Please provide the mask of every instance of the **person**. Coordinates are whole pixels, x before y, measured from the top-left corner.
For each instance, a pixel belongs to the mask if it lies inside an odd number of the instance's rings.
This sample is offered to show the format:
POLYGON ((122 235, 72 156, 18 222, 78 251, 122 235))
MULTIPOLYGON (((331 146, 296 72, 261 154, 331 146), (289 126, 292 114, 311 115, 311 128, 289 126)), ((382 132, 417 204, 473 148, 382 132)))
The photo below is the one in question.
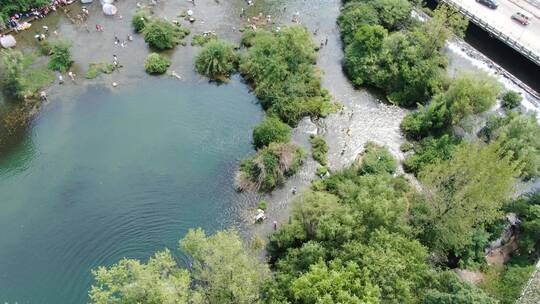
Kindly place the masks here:
POLYGON ((277 230, 277 221, 273 221, 273 229, 276 230, 277 230))
POLYGON ((114 53, 113 55, 113 64, 116 70, 116 67, 117 69, 119 62, 118 64, 118 59, 116 55, 114 53))
POLYGON ((103 31, 103 27, 99 24, 96 24, 95 28, 96 26, 96 31, 101 32, 103 31))
POLYGON ((326 37, 325 40, 325 47, 328 43, 328 37, 326 37))
POLYGON ((70 72, 69 70, 68 75, 72 81, 75 81, 75 75, 71 70, 70 72))
POLYGON ((62 75, 61 74, 58 76, 59 84, 63 84, 64 83, 64 79, 62 75))
POLYGON ((114 41, 115 45, 118 45, 120 42, 119 38, 115 35, 114 37, 114 41))
POLYGON ((45 91, 41 91, 40 94, 40 100, 43 101, 47 101, 47 95, 45 91))
POLYGON ((291 191, 293 195, 295 195, 297 191, 296 187, 294 185, 291 191))
POLYGON ((133 41, 133 36, 129 34, 127 36, 127 40, 129 41, 133 41))

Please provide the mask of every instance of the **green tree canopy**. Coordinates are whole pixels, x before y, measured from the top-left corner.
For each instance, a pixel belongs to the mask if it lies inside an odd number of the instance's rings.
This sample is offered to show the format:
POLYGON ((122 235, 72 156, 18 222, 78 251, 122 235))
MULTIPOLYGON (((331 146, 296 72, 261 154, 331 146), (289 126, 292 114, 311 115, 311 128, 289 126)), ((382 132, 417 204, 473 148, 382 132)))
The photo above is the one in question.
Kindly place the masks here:
POLYGON ((126 303, 171 304, 194 303, 190 300, 199 298, 190 289, 191 280, 187 270, 179 269, 169 250, 157 253, 145 264, 133 259, 124 259, 109 268, 100 267, 92 272, 96 281, 91 288, 89 294, 91 302, 95 304, 121 304, 126 303))
POLYGON ((251 254, 243 244, 237 232, 233 230, 220 231, 211 236, 206 236, 202 229, 190 230, 180 243, 182 249, 192 256, 194 263, 194 269, 193 273, 194 281, 198 283, 198 289, 207 303, 251 304, 259 301, 262 285, 269 275, 268 267, 259 261, 256 256, 251 254))
POLYGON ((268 145, 273 142, 288 142, 291 136, 292 130, 288 125, 282 122, 279 118, 270 116, 268 117, 258 125, 257 125, 253 131, 253 142, 254 146, 258 149, 268 145))
POLYGON ((500 147, 495 144, 484 146, 478 143, 458 146, 451 159, 425 167, 419 174, 424 190, 424 198, 418 202, 413 211, 413 219, 422 231, 421 237, 430 248, 440 255, 444 256, 449 252, 455 252, 460 250, 471 243, 472 234, 476 226, 493 222, 500 217, 503 204, 513 192, 515 179, 519 174, 516 164, 507 156, 502 153, 500 147))
POLYGON ((235 51, 233 45, 224 41, 215 39, 208 42, 203 49, 197 56, 195 61, 195 65, 198 72, 214 80, 226 80, 234 70, 238 62, 238 56, 235 51))

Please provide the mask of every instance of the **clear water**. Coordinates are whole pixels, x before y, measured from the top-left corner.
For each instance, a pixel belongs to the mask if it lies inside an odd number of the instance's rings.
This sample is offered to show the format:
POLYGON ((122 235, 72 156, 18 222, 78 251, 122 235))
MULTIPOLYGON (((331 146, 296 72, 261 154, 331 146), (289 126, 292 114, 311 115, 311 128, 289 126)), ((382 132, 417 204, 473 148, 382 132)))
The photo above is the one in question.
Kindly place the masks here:
POLYGON ((189 228, 200 226, 210 231, 229 226, 235 219, 234 203, 238 198, 232 187, 233 176, 239 159, 252 152, 250 144, 252 128, 262 119, 263 113, 245 85, 237 81, 220 87, 205 83, 191 84, 169 79, 150 79, 136 87, 110 90, 92 86, 82 95, 56 100, 44 108, 23 143, 7 158, 0 161, 0 303, 85 303, 92 278, 90 270, 100 265, 109 265, 124 257, 145 259, 158 249, 177 247, 177 242, 189 228))

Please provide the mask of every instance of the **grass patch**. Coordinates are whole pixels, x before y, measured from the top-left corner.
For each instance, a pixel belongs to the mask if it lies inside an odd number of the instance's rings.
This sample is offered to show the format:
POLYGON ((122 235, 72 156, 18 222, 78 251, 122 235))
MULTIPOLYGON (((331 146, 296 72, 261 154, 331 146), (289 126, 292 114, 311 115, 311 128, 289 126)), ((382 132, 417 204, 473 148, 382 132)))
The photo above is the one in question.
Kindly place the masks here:
POLYGON ((86 79, 93 79, 102 74, 111 74, 115 69, 115 68, 113 64, 105 63, 89 63, 89 68, 85 75, 86 79))

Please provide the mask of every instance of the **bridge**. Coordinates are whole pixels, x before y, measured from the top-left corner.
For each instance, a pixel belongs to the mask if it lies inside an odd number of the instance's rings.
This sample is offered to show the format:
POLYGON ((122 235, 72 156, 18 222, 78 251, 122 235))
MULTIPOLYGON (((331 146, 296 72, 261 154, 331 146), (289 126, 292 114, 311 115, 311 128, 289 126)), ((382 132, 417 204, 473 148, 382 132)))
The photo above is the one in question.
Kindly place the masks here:
POLYGON ((473 0, 439 0, 457 9, 471 21, 492 35, 505 43, 517 51, 536 64, 540 65, 540 0, 497 0, 499 5, 497 9, 492 9, 473 0), (511 16, 518 11, 528 12, 532 17, 529 24, 525 26, 512 19, 511 16))

